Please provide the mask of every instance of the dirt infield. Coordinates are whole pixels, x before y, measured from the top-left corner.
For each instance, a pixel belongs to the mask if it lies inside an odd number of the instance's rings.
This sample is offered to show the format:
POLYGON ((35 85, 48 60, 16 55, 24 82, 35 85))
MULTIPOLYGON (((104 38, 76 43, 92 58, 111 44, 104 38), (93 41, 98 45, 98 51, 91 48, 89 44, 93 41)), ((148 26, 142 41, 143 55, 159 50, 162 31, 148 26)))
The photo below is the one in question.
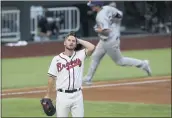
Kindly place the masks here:
MULTIPOLYGON (((169 77, 156 77, 146 78, 127 80, 121 80, 102 82, 96 82, 91 86, 83 86, 83 90, 84 98, 85 100, 98 101, 107 101, 126 102, 137 102, 142 103, 161 104, 171 104, 171 76, 167 76, 169 77)), ((46 87, 38 87, 36 88, 30 88, 16 89, 10 90, 12 89, 2 91, 2 98, 16 98, 14 97, 21 98, 41 98, 45 95, 46 87)), ((54 92, 53 98, 55 99, 56 93, 54 92)))

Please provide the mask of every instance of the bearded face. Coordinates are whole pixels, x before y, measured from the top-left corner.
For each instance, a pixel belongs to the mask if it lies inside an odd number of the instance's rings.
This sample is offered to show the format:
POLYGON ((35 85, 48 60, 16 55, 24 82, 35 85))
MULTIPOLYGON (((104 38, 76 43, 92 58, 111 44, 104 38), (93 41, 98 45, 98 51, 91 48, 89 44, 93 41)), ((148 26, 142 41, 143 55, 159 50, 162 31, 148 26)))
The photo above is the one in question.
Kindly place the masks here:
POLYGON ((77 38, 73 36, 69 36, 65 39, 64 44, 65 48, 69 50, 74 50, 75 49, 77 44, 76 39, 77 38))

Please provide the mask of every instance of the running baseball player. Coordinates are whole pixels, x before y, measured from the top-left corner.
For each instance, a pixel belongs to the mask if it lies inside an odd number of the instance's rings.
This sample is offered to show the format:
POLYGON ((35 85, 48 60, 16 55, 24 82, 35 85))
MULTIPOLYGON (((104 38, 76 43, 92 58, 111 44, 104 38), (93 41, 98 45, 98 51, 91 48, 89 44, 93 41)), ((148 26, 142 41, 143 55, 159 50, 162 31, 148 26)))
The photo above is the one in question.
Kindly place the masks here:
MULTIPOLYGON (((96 30, 94 31, 98 33, 99 40, 100 39, 92 56, 92 60, 88 72, 84 78, 83 80, 84 84, 91 85, 93 76, 101 60, 104 56, 107 53, 117 65, 124 66, 134 66, 138 68, 140 68, 147 72, 148 75, 151 75, 151 71, 148 60, 142 60, 126 57, 125 57, 121 54, 120 47, 120 26, 123 15, 123 13, 119 10, 111 5, 109 5, 103 6, 103 3, 100 1, 91 1, 86 4, 90 7, 91 7, 92 11, 97 12, 96 20, 96 24, 94 28, 96 30)), ((115 6, 117 5, 112 5, 115 6)))
POLYGON ((74 34, 69 34, 66 38, 64 42, 64 46, 65 48, 64 52, 61 53, 53 58, 48 71, 49 78, 48 81, 48 87, 46 95, 44 98, 50 98, 51 96, 51 92, 53 88, 53 84, 56 80, 56 89, 57 93, 56 100, 56 113, 57 117, 68 117, 70 111, 72 115, 72 117, 84 117, 84 113, 83 96, 81 88, 82 84, 82 80, 84 67, 84 61, 87 56, 91 55, 95 47, 94 45, 86 41, 79 39, 76 38, 74 34), (80 44, 85 48, 78 51, 75 51, 76 45, 80 44))

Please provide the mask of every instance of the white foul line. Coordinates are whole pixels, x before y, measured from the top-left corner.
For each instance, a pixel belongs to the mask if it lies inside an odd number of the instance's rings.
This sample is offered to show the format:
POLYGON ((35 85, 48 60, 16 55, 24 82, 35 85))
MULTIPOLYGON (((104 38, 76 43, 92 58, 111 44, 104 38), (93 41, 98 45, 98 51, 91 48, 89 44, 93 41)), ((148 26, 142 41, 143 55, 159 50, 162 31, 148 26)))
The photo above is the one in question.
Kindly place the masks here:
MULTIPOLYGON (((159 83, 171 81, 171 79, 167 79, 169 80, 152 80, 146 81, 132 82, 122 83, 110 84, 98 85, 84 86, 83 89, 94 88, 109 87, 119 86, 132 85, 148 84, 155 83, 159 83)), ((29 94, 38 93, 42 93, 47 91, 45 90, 39 90, 37 91, 33 91, 23 92, 19 92, 7 93, 1 94, 2 96, 15 95, 29 94)))
POLYGON ((158 83, 170 81, 172 80, 148 80, 150 81, 146 81, 132 82, 123 83, 111 84, 97 85, 87 86, 83 88, 97 88, 106 87, 119 86, 132 85, 136 85, 145 84, 158 83))

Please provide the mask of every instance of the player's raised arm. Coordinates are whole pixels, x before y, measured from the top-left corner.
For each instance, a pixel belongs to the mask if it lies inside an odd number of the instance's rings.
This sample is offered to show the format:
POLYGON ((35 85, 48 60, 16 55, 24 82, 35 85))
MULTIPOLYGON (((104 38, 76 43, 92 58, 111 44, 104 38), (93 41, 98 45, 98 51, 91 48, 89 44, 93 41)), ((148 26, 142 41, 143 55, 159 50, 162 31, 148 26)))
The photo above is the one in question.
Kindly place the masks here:
POLYGON ((118 10, 117 8, 111 7, 110 7, 114 15, 113 14, 113 18, 115 18, 122 19, 123 15, 122 11, 118 10))
POLYGON ((89 56, 91 55, 95 48, 95 46, 91 43, 87 41, 81 39, 77 39, 78 43, 79 43, 85 47, 86 49, 86 55, 89 56))

